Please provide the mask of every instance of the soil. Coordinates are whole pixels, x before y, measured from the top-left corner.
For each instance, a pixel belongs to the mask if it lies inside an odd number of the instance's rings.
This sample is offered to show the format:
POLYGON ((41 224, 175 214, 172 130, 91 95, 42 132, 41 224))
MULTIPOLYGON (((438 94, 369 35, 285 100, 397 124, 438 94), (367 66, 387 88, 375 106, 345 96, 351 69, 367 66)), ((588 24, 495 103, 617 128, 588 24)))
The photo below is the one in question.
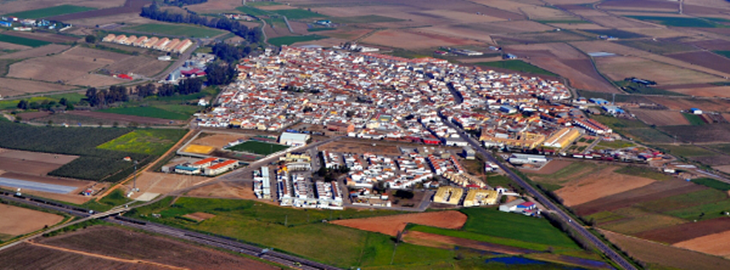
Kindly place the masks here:
POLYGON ((639 203, 662 199, 668 197, 697 191, 706 189, 705 187, 688 182, 679 180, 668 180, 666 181, 654 182, 647 185, 612 195, 603 197, 584 203, 572 206, 578 215, 585 216, 604 211, 610 211, 625 207, 631 206, 639 203))
POLYGON ((648 231, 637 234, 636 236, 641 238, 664 243, 672 244, 697 238, 727 231, 730 226, 730 217, 721 217, 697 222, 687 223, 675 226, 648 231))
POLYGON ((676 243, 671 246, 687 249, 713 255, 721 256, 726 258, 730 258, 730 231, 725 231, 718 233, 712 234, 699 237, 689 240, 676 243))
POLYGON ((416 31, 396 30, 383 30, 385 31, 380 31, 364 39, 362 42, 367 43, 392 47, 408 49, 419 49, 443 46, 459 46, 464 45, 477 44, 477 42, 463 39, 427 33, 420 33, 416 31))
POLYGON ((408 231, 404 236, 404 242, 425 246, 440 248, 453 249, 454 246, 465 247, 479 250, 499 253, 503 254, 518 255, 532 253, 535 251, 507 246, 467 239, 433 234, 416 231, 408 231))
POLYGON ((553 174, 573 163, 573 162, 565 160, 556 160, 554 159, 549 162, 539 170, 537 171, 529 171, 529 173, 538 174, 543 174, 548 175, 553 174))
POLYGON ((198 145, 211 146, 217 148, 222 148, 228 144, 228 143, 233 142, 239 139, 247 139, 251 137, 243 134, 236 134, 218 133, 214 134, 208 133, 203 133, 194 141, 190 143, 193 144, 198 145))
POLYGON ((45 226, 51 226, 62 221, 65 217, 57 215, 28 209, 20 207, 12 206, 5 204, 0 204, 0 213, 2 213, 2 218, 0 218, 0 234, 16 236, 36 231, 41 229, 45 226))
MULTIPOLYGON (((193 186, 213 179, 208 177, 176 174, 172 173, 144 172, 139 175, 136 181, 136 187, 140 189, 140 192, 136 192, 134 196, 141 195, 147 192, 150 193, 154 193, 165 194, 176 190, 193 186)), ((131 188, 134 182, 130 181, 124 185, 131 188)))
POLYGON ((650 179, 616 173, 612 172, 619 167, 609 166, 584 178, 577 181, 572 181, 554 193, 564 199, 564 205, 569 206, 574 206, 608 196, 621 193, 648 185, 656 181, 650 179))
POLYGON ((148 261, 160 264, 191 269, 277 269, 276 267, 257 261, 183 243, 161 237, 153 236, 147 234, 125 230, 120 228, 103 226, 95 226, 89 228, 55 237, 39 240, 42 244, 106 256, 127 259, 148 261))
POLYGON ((83 255, 79 253, 65 252, 60 250, 33 245, 26 243, 21 244, 0 252, 0 259, 3 263, 3 267, 9 269, 69 269, 114 269, 137 270, 148 270, 169 269, 156 266, 145 264, 124 262, 119 260, 110 260, 95 256, 83 255))
POLYGON ((122 6, 112 7, 77 13, 62 15, 57 16, 48 18, 49 20, 62 21, 67 22, 65 21, 84 19, 99 17, 106 17, 120 14, 131 13, 139 13, 142 7, 152 2, 149 0, 126 0, 122 6))
MULTIPOLYGON (((245 182, 227 183, 221 182, 214 184, 205 186, 189 191, 186 196, 194 197, 217 198, 242 199, 253 200, 257 198, 253 192, 253 184, 245 182)), ((271 202, 269 201, 261 201, 264 202, 271 202)), ((277 205, 273 202, 270 203, 277 205)))
POLYGON ((460 212, 456 211, 440 211, 435 212, 398 215, 359 219, 353 219, 332 221, 331 223, 344 226, 368 231, 377 232, 393 236, 397 235, 399 231, 403 231, 406 225, 410 223, 450 229, 460 229, 467 220, 467 216, 460 212))
POLYGON ((689 121, 678 111, 654 110, 630 109, 630 112, 636 115, 636 117, 651 125, 663 126, 668 125, 688 125, 689 121))
POLYGON ((10 158, 21 159, 25 161, 34 161, 53 164, 62 165, 75 160, 78 156, 58 154, 52 154, 35 152, 14 150, 7 149, 3 149, 0 153, 0 157, 6 157, 10 158))
POLYGON ((646 263, 657 264, 665 267, 669 267, 679 269, 702 269, 715 270, 730 269, 730 260, 726 260, 722 258, 711 256, 658 243, 633 237, 623 235, 604 230, 598 230, 603 234, 613 243, 625 251, 631 256, 646 263))
POLYGON ((36 81, 21 79, 4 78, 0 77, 0 94, 4 97, 23 95, 33 93, 47 92, 69 90, 76 87, 65 85, 48 83, 36 81))
POLYGON ((689 63, 693 65, 697 65, 705 67, 726 73, 730 73, 730 59, 722 57, 716 54, 710 52, 702 51, 697 52, 692 52, 673 54, 666 55, 666 56, 683 61, 689 63))
MULTIPOLYGON (((106 120, 124 122, 135 122, 141 124, 162 125, 166 125, 170 124, 171 120, 147 117, 109 113, 98 112, 88 111, 67 111, 66 114, 82 116, 101 119, 106 120)), ((173 124, 176 124, 181 121, 173 121, 173 124)))
POLYGON ((8 31, 3 33, 3 34, 20 37, 45 41, 48 42, 58 43, 75 42, 79 40, 78 37, 67 36, 49 33, 35 32, 26 32, 8 31))
POLYGON ((182 216, 184 217, 193 219, 198 221, 198 222, 215 217, 216 215, 211 214, 207 213, 200 212, 196 212, 196 213, 189 214, 182 216))
POLYGON ((677 98, 655 97, 648 97, 651 101, 665 106, 672 110, 686 110, 690 108, 699 108, 706 111, 730 112, 730 101, 728 101, 717 99, 681 99, 677 98))

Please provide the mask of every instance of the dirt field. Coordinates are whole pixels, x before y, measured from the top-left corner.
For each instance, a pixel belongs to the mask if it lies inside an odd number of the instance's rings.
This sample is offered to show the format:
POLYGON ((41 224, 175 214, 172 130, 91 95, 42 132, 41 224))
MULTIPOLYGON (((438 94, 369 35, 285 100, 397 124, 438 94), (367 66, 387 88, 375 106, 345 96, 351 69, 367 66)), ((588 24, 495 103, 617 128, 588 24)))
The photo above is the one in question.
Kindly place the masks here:
POLYGON ((235 0, 218 0, 214 1, 208 1, 204 3, 200 4, 193 5, 187 6, 190 10, 200 13, 206 13, 220 11, 228 11, 233 10, 237 7, 241 6, 241 1, 235 0))
POLYGON ((97 256, 87 255, 76 252, 66 252, 61 250, 34 245, 28 243, 24 243, 0 252, 0 259, 3 263, 3 267, 10 269, 115 269, 138 270, 169 270, 169 267, 161 267, 135 262, 126 262, 122 260, 112 260, 97 256))
POLYGON ((546 165, 540 169, 541 170, 535 171, 531 170, 526 172, 537 174, 547 174, 545 175, 553 174, 562 169, 573 163, 573 162, 565 160, 552 160, 546 165))
POLYGON ((69 90, 75 88, 74 86, 56 84, 20 79, 4 78, 0 77, 0 94, 4 97, 16 96, 31 93, 51 92, 58 91, 69 90))
POLYGON ((215 183, 217 184, 203 186, 186 193, 186 196, 195 197, 220 198, 238 199, 242 199, 253 200, 257 198, 253 192, 253 187, 252 183, 248 182, 249 183, 215 183))
POLYGON ((569 183, 562 188, 556 191, 557 195, 564 199, 564 205, 569 206, 574 206, 608 196, 621 193, 630 190, 648 185, 656 181, 650 179, 620 174, 612 172, 620 167, 609 166, 586 177, 577 181, 573 181, 569 183))
POLYGON ((683 224, 666 228, 643 232, 636 235, 636 236, 641 238, 664 243, 672 244, 693 239, 696 238, 723 232, 727 231, 730 226, 730 218, 722 217, 723 218, 718 218, 683 224))
MULTIPOLYGON (((51 17, 48 19, 67 22, 74 20, 94 18, 107 18, 115 16, 113 15, 132 14, 139 18, 139 12, 143 6, 150 4, 151 0, 127 0, 122 3, 116 3, 113 5, 109 5, 99 9, 90 11, 51 17)), ((101 1, 92 1, 96 3, 101 1)), ((116 0, 113 2, 120 1, 121 0, 116 0)))
POLYGON ((596 58, 596 65, 601 72, 613 80, 618 81, 630 77, 635 77, 655 81, 660 85, 700 83, 714 82, 720 80, 717 77, 691 70, 665 64, 636 57, 606 57, 596 58))
POLYGON ((677 136, 678 140, 694 143, 725 143, 730 140, 730 124, 712 124, 714 125, 693 126, 688 129, 687 126, 668 126, 660 127, 661 130, 673 135, 677 136))
POLYGON ((666 55, 666 56, 695 65, 697 65, 705 67, 726 73, 730 73, 730 59, 723 57, 713 53, 704 51, 698 52, 690 52, 686 53, 670 54, 666 55))
POLYGON ((42 244, 69 249, 106 256, 119 258, 149 261, 160 264, 191 269, 277 269, 277 268, 264 263, 214 250, 195 246, 165 238, 108 226, 95 226, 90 228, 50 238, 46 238, 38 241, 42 244))
POLYGON ((362 42, 392 47, 410 49, 419 49, 443 46, 457 46, 475 44, 477 43, 473 41, 425 33, 419 33, 414 31, 398 30, 383 30, 385 31, 380 31, 364 39, 362 42))
MULTIPOLYGON (((51 226, 64 220, 63 216, 52 214, 4 204, 0 204, 0 213, 2 213, 2 217, 0 220, 0 236, 5 235, 9 235, 12 237, 32 232, 41 229, 45 226, 51 226)), ((0 240, 3 240, 1 236, 0 240)))
POLYGON ((200 212, 196 212, 196 213, 189 214, 182 216, 184 217, 193 219, 198 221, 198 222, 215 217, 215 215, 207 213, 200 212))
POLYGON ((115 73, 136 74, 140 74, 149 77, 151 77, 159 73, 170 64, 170 62, 160 61, 148 57, 140 56, 133 56, 114 63, 105 68, 108 70, 115 73))
MULTIPOLYGON (((170 173, 171 174, 152 172, 142 172, 137 179, 136 187, 140 189, 140 192, 135 193, 133 197, 142 195, 144 192, 153 193, 165 194, 178 189, 185 188, 213 179, 206 177, 176 174, 170 173)), ((124 185, 131 189, 133 183, 130 181, 124 185)))
POLYGON ((689 123, 687 119, 678 111, 670 111, 652 110, 634 109, 630 109, 630 112, 636 115, 636 117, 650 125, 664 126, 667 125, 688 125, 689 123))
POLYGON ((26 46, 10 43, 4 42, 0 42, 0 50, 26 50, 31 48, 33 47, 26 46))
POLYGON ((689 88, 671 89, 670 91, 679 93, 691 96, 708 97, 717 97, 726 98, 730 97, 730 86, 714 86, 712 87, 689 88))
POLYGON ((73 42, 81 40, 76 37, 60 35, 56 34, 49 33, 35 32, 26 32, 8 31, 3 34, 14 36, 40 40, 50 42, 58 43, 73 42))
POLYGON ((201 135, 195 140, 190 144, 209 146, 216 148, 221 148, 227 145, 228 143, 233 142, 239 139, 247 139, 251 137, 243 134, 216 133, 215 134, 207 133, 201 133, 201 135))
POLYGON ((624 28, 620 30, 636 33, 642 35, 648 36, 654 38, 673 38, 686 36, 687 34, 673 29, 665 28, 624 28))
MULTIPOLYGON (((27 0, 25 1, 4 1, 0 2, 0 9, 4 15, 6 13, 11 13, 28 10, 35 9, 50 7, 59 5, 60 1, 48 0, 27 0)), ((117 6, 124 4, 124 0, 107 0, 103 1, 85 0, 65 0, 61 2, 65 4, 85 6, 97 8, 103 8, 117 6)))
POLYGON ((689 240, 676 243, 671 246, 683 248, 708 254, 730 258, 730 231, 726 231, 718 233, 712 234, 699 237, 689 240))
POLYGON ((393 236, 397 235, 398 231, 403 231, 407 224, 411 223, 450 229, 460 229, 467 220, 467 216, 460 212, 456 211, 442 211, 440 212, 435 212, 411 214, 398 215, 359 219, 340 220, 331 222, 338 225, 350 227, 362 230, 377 232, 393 236))
POLYGON ((4 150, 0 151, 0 170, 3 170, 7 172, 14 172, 23 174, 38 175, 46 175, 47 173, 56 169, 67 163, 72 161, 79 156, 46 154, 42 153, 24 151, 10 150, 4 150))
POLYGON ((706 189, 705 187, 680 180, 668 180, 666 181, 658 181, 644 186, 601 198, 581 204, 575 205, 573 208, 577 214, 583 216, 605 211, 610 211, 634 205, 638 203, 651 201, 673 196, 692 192, 706 189))
POLYGON ((604 230, 600 230, 610 241, 629 253, 632 256, 644 262, 680 269, 715 269, 719 270, 726 269, 730 269, 730 260, 728 260, 691 251, 677 248, 633 237, 623 235, 604 230))
POLYGON ((674 98, 654 97, 647 97, 651 101, 665 106, 672 110, 685 110, 688 108, 698 108, 707 111, 730 112, 730 101, 721 100, 717 99, 678 99, 674 98))
POLYGON ((44 46, 22 51, 0 56, 0 59, 22 59, 38 57, 47 56, 45 55, 59 53, 70 48, 70 46, 66 45, 50 44, 45 46, 44 46))
POLYGON ((415 231, 409 231, 403 236, 404 242, 420 245, 439 248, 452 249, 456 246, 470 248, 484 251, 515 255, 526 254, 534 251, 495 244, 473 240, 439 235, 415 231))

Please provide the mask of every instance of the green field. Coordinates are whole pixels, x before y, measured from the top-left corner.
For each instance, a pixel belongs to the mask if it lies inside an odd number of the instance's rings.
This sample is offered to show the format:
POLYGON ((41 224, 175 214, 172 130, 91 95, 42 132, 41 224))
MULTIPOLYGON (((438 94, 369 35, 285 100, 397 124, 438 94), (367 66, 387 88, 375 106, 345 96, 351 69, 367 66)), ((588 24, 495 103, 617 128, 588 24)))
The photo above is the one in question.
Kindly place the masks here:
POLYGON ((558 75, 551 72, 528 63, 521 60, 505 60, 507 61, 484 62, 480 62, 475 64, 482 66, 499 68, 534 74, 539 75, 545 75, 549 76, 560 77, 558 75))
POLYGON ((598 146, 606 147, 607 148, 618 149, 635 146, 635 144, 631 142, 622 140, 609 141, 605 141, 603 140, 597 143, 598 146))
POLYGON ((706 28, 710 28, 719 27, 720 25, 710 20, 699 18, 675 17, 649 16, 626 16, 628 17, 640 20, 652 22, 668 26, 681 27, 689 27, 706 28))
POLYGON ((263 142, 255 141, 247 141, 243 143, 226 149, 233 151, 239 151, 248 152, 261 155, 268 155, 289 148, 288 146, 263 142))
POLYGON ((186 25, 178 25, 162 24, 150 23, 124 28, 124 29, 155 34, 168 35, 175 36, 198 37, 196 38, 212 37, 220 35, 226 33, 225 31, 218 30, 210 28, 186 25))
POLYGON ((321 14, 302 9, 283 9, 279 10, 272 10, 271 12, 287 17, 287 19, 291 20, 304 19, 313 18, 328 17, 325 15, 321 14))
POLYGON ((99 110, 99 112, 113 113, 118 114, 139 116, 173 120, 188 120, 198 108, 193 106, 181 105, 170 105, 168 106, 140 107, 127 107, 107 109, 99 110), (173 110, 169 108, 176 108, 173 110))
MULTIPOLYGON (((23 100, 30 102, 34 102, 41 103, 45 101, 52 101, 59 102, 61 98, 66 98, 69 102, 76 103, 80 101, 86 96, 76 93, 69 93, 65 94, 52 95, 40 97, 31 97, 23 100)), ((20 100, 0 100, 0 110, 13 109, 17 108, 17 106, 20 100)))
POLYGON ((18 17, 22 19, 35 19, 55 16, 75 13, 93 10, 95 10, 95 8, 86 7, 70 5, 62 5, 51 7, 12 13, 4 14, 4 16, 13 16, 18 17))
POLYGON ((714 52, 714 53, 722 56, 728 58, 730 58, 730 51, 725 51, 717 50, 712 52, 714 52))
POLYGON ((678 209, 700 205, 713 203, 727 199, 727 194, 722 191, 710 188, 702 190, 668 197, 647 202, 643 202, 635 205, 635 207, 651 212, 662 212, 673 211, 678 209))
POLYGON ((410 231, 416 231, 434 234, 454 237, 474 240, 478 241, 503 245, 539 251, 543 251, 548 249, 551 245, 546 245, 512 239, 508 238, 498 237, 477 233, 468 231, 445 229, 420 225, 411 225, 406 229, 410 231))
POLYGON ((673 177, 650 168, 643 167, 629 166, 625 166, 614 171, 614 172, 622 174, 636 176, 660 181, 669 180, 673 179, 673 177))
POLYGON ((469 217, 462 230, 492 236, 513 239, 521 241, 558 247, 579 249, 575 242, 559 230, 551 225, 547 220, 511 213, 501 212, 494 208, 467 208, 460 210, 469 217))
POLYGON ((368 266, 388 266, 393 256, 393 266, 417 263, 433 263, 443 261, 451 262, 457 251, 418 246, 404 243, 399 244, 394 255, 394 246, 390 236, 323 223, 323 219, 355 218, 395 214, 399 212, 382 210, 362 211, 349 209, 342 211, 305 210, 279 207, 247 200, 205 199, 182 197, 176 201, 174 205, 170 205, 172 198, 166 198, 157 203, 134 210, 129 215, 179 227, 231 237, 264 247, 272 247, 278 250, 306 257, 310 259, 344 268, 368 266), (217 216, 202 222, 193 222, 180 216, 203 211, 217 216), (161 213, 161 218, 150 217, 152 213, 161 213))
POLYGON ((109 150, 152 155, 156 155, 158 156, 163 154, 187 133, 187 130, 177 129, 152 129, 148 130, 136 130, 100 145, 96 148, 109 150))
POLYGON ((634 138, 644 142, 657 143, 673 143, 673 138, 655 129, 649 128, 637 128, 635 129, 630 129, 626 130, 626 133, 634 138))
POLYGON ((686 208, 676 210, 667 212, 667 214, 684 219, 689 220, 710 219, 725 216, 721 212, 730 211, 730 200, 725 200, 717 202, 708 204, 704 204, 686 208))
POLYGON ((0 34, 0 42, 5 42, 10 43, 27 46, 34 47, 38 47, 50 44, 52 43, 44 41, 39 40, 13 36, 0 34))
POLYGON ((310 32, 317 32, 326 31, 337 30, 337 28, 325 27, 321 27, 323 28, 308 28, 307 31, 310 32))
POLYGON ((552 189, 569 182, 583 178, 592 173, 601 169, 602 167, 590 162, 575 162, 551 174, 547 175, 543 174, 530 174, 530 178, 539 183, 541 186, 552 189))
POLYGON ((249 15, 256 16, 265 16, 269 14, 269 12, 263 10, 248 6, 241 6, 236 8, 237 10, 249 15))
POLYGON ((723 191, 727 191, 730 190, 730 184, 713 179, 709 178, 700 178, 696 179, 693 179, 692 182, 697 184, 706 186, 715 189, 723 191))
POLYGON ((708 124, 698 115, 686 113, 682 113, 683 116, 689 121, 690 125, 698 126, 708 124))
POLYGON ((340 17, 334 17, 330 20, 335 23, 346 24, 371 23, 392 22, 404 21, 401 19, 377 15, 366 15, 364 16, 340 17))
POLYGON ((689 145, 659 145, 657 146, 671 154, 676 155, 687 157, 698 156, 712 156, 717 155, 717 153, 701 148, 697 146, 689 145))
POLYGON ((324 39, 329 38, 325 36, 315 35, 306 35, 304 36, 287 36, 272 38, 268 39, 268 42, 273 45, 277 46, 286 45, 290 45, 297 42, 303 42, 324 39))

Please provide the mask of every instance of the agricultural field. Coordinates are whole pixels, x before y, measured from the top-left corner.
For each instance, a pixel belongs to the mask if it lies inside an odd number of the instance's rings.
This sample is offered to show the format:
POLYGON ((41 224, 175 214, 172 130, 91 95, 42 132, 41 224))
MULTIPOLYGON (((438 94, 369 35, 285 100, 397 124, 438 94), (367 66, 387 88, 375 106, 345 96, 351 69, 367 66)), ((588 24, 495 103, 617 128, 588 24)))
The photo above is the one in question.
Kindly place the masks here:
POLYGON ((628 17, 640 20, 645 21, 656 23, 667 26, 680 27, 712 28, 719 27, 722 25, 717 23, 710 20, 700 18, 682 17, 673 17, 651 16, 628 16, 628 17))
POLYGON ((476 63, 476 65, 487 67, 494 67, 504 69, 513 70, 518 72, 535 74, 538 75, 545 75, 549 76, 558 77, 558 75, 546 70, 530 64, 520 60, 506 60, 508 61, 485 62, 476 63))
POLYGON ((328 16, 322 14, 316 13, 302 9, 278 9, 276 10, 271 10, 270 12, 285 16, 290 20, 306 19, 327 17, 328 16))
POLYGON ((639 119, 645 122, 649 125, 663 126, 674 125, 689 125, 689 121, 680 112, 664 110, 653 110, 635 109, 631 109, 630 112, 634 114, 639 119))
POLYGON ((709 187, 717 190, 726 191, 730 190, 730 184, 716 180, 708 178, 700 178, 698 179, 693 179, 692 182, 701 185, 709 187))
POLYGON ((193 106, 180 105, 176 106, 170 106, 164 107, 160 106, 148 107, 125 107, 108 109, 98 110, 97 112, 117 114, 164 119, 173 120, 186 120, 190 118, 193 113, 197 112, 198 108, 193 106))
POLYGON ((177 129, 154 129, 150 130, 136 130, 121 136, 115 139, 98 146, 97 148, 102 149, 151 155, 156 155, 158 156, 163 154, 186 134, 187 130, 177 129))
POLYGON ((44 18, 61 15, 68 14, 77 13, 86 11, 95 10, 95 8, 79 6, 69 5, 58 5, 60 6, 30 10, 19 12, 4 14, 4 16, 13 16, 25 19, 35 19, 44 18))
POLYGON ((267 155, 281 151, 285 149, 289 148, 289 146, 277 144, 261 142, 257 141, 248 141, 225 149, 232 151, 239 151, 252 153, 260 155, 267 155))
POLYGON ((182 36, 198 38, 214 37, 220 35, 227 33, 220 30, 210 28, 187 25, 175 24, 166 24, 148 23, 150 24, 145 24, 134 26, 124 28, 124 29, 155 34, 175 36, 182 36))
POLYGON ((3 218, 0 221, 0 243, 9 240, 18 236, 33 232, 42 229, 46 226, 52 226, 64 220, 66 217, 58 215, 6 204, 2 203, 0 206, 0 210, 3 214, 3 218))
MULTIPOLYGON (((74 86, 63 85, 29 80, 6 78, 0 77, 0 94, 4 97, 19 96, 36 93, 61 91, 74 89, 74 86)), ((7 109, 15 109, 19 100, 0 100, 0 110, 7 109)), ((27 100, 35 101, 40 100, 45 100, 45 97, 35 97, 33 98, 28 98, 27 100)), ((0 76, 2 73, 2 67, 0 67, 0 76)))
POLYGON ((441 211, 439 212, 421 213, 379 217, 360 219, 350 219, 334 221, 331 223, 361 230, 383 233, 387 235, 396 236, 399 232, 403 232, 407 224, 416 224, 449 229, 459 229, 463 226, 467 219, 466 215, 457 211, 441 211))
POLYGON ((658 147, 670 154, 675 155, 686 157, 705 156, 714 156, 718 155, 717 153, 707 150, 698 146, 688 145, 658 145, 658 147))
POLYGON ((287 36, 271 38, 267 40, 267 42, 273 45, 277 46, 286 45, 290 45, 298 42, 302 42, 313 41, 327 38, 329 37, 317 35, 306 35, 304 36, 287 36))
POLYGON ((721 143, 730 141, 730 124, 712 124, 714 125, 691 126, 669 126, 659 127, 658 129, 665 132, 670 135, 677 136, 677 140, 681 141, 697 143, 721 143))
POLYGON ((332 22, 336 23, 345 24, 355 24, 370 23, 391 22, 395 22, 402 21, 402 19, 388 17, 377 15, 365 15, 363 16, 341 17, 334 17, 330 18, 332 22))
POLYGON ((32 47, 39 47, 50 44, 50 42, 49 42, 33 39, 21 37, 2 34, 0 34, 0 42, 4 42, 21 45, 32 47))

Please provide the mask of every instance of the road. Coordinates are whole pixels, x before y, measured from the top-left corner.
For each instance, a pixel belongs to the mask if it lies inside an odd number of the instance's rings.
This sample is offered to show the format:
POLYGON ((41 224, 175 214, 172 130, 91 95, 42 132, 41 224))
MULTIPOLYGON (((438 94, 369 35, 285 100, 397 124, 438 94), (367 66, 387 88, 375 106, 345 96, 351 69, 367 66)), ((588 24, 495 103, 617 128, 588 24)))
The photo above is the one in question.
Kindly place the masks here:
POLYGON ((521 186, 544 206, 549 210, 557 214, 558 218, 571 227, 583 237, 588 240, 597 248, 617 264, 624 269, 630 270, 637 269, 631 263, 622 257, 597 237, 589 232, 586 228, 572 221, 571 217, 541 193, 518 176, 497 159, 489 152, 482 147, 480 143, 457 126, 447 120, 441 119, 446 125, 458 131, 461 137, 468 142, 471 146, 475 150, 490 161, 498 165, 510 178, 521 186))

